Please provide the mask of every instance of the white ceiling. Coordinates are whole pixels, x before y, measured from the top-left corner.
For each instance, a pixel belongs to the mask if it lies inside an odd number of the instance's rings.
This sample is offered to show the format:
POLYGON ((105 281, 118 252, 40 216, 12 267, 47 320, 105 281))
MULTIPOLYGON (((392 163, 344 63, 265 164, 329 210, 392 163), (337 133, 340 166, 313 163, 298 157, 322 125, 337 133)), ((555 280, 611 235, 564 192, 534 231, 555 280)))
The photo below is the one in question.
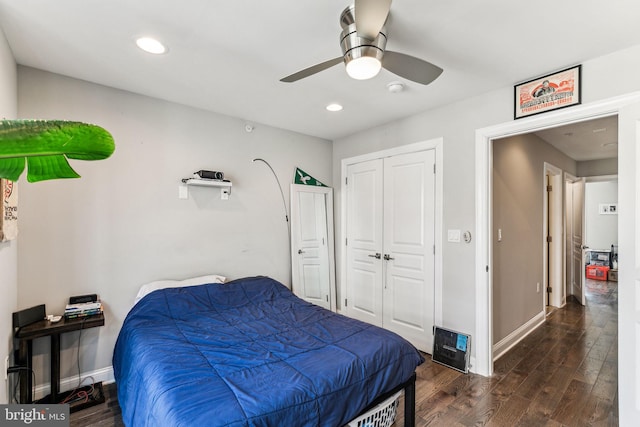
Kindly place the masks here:
POLYGON ((559 150, 571 158, 578 161, 586 161, 618 157, 618 119, 616 115, 544 130, 534 133, 539 137, 554 146, 559 150))
POLYGON ((18 63, 64 75, 240 118, 254 125, 265 124, 331 140, 448 103, 509 86, 640 43, 640 33, 637 29, 640 7, 638 0, 551 0, 525 1, 503 0, 397 0, 392 4, 387 48, 422 58, 445 69, 441 77, 427 87, 406 81, 384 70, 373 80, 357 81, 348 78, 342 64, 296 83, 281 83, 279 78, 340 55, 338 17, 351 0, 170 0, 0 0, 0 22, 18 63), (156 37, 167 45, 170 52, 159 57, 144 53, 135 46, 135 38, 145 35, 156 37), (392 81, 401 81, 407 85, 403 93, 390 93, 385 86, 392 81), (330 102, 342 103, 344 111, 330 114, 323 108, 330 102))

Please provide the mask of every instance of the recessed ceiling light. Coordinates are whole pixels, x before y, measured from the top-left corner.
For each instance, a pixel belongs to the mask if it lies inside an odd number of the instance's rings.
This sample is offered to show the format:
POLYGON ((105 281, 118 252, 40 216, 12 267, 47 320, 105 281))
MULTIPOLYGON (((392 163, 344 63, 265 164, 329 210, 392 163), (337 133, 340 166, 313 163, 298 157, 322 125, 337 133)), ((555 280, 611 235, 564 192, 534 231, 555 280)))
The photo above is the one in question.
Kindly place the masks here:
POLYGON ((136 40, 136 43, 139 48, 149 53, 156 54, 162 54, 166 53, 167 49, 162 43, 155 39, 148 37, 141 37, 136 40))
POLYGON ((335 103, 334 103, 327 105, 326 108, 329 111, 334 112, 341 111, 343 108, 343 106, 339 104, 335 103))

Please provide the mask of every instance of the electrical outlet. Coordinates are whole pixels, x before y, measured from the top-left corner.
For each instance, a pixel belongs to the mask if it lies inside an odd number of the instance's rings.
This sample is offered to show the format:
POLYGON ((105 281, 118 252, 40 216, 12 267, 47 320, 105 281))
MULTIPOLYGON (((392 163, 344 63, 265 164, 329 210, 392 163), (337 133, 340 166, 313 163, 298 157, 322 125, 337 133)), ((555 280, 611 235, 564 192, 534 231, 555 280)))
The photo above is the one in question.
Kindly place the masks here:
POLYGON ((541 292, 540 291, 540 284, 541 283, 537 282, 537 293, 541 292))
POLYGON ((188 189, 186 185, 182 184, 183 185, 179 185, 178 198, 181 199, 188 199, 188 189))
POLYGON ((8 354, 5 358, 5 362, 4 375, 5 381, 8 380, 8 371, 7 373, 9 366, 9 356, 8 354))

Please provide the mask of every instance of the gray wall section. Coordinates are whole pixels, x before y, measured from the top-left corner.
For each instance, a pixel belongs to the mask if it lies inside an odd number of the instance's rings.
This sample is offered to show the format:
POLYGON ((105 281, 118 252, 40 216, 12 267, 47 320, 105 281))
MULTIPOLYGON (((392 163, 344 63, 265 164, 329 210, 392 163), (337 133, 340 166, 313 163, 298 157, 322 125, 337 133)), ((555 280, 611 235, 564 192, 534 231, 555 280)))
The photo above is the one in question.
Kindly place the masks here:
MULTIPOLYGON (((213 273, 233 278, 263 274, 289 284, 290 268, 288 232, 281 196, 271 171, 261 162, 251 162, 256 157, 267 159, 277 173, 286 196, 297 166, 331 186, 331 142, 255 123, 253 133, 246 132, 243 120, 191 108, 24 67, 19 67, 19 113, 21 117, 72 119, 101 125, 114 135, 116 151, 109 159, 95 162, 71 161, 72 166, 83 178, 21 184, 20 188, 19 305, 24 308, 45 302, 48 313, 61 314, 70 295, 98 293, 105 306, 106 326, 82 332, 81 371, 88 372, 110 366, 116 336, 140 286, 147 282, 164 279, 179 279, 213 273), (187 201, 177 198, 180 181, 201 169, 220 170, 234 183, 229 200, 221 200, 219 188, 191 187, 187 201)), ((77 375, 76 358, 77 333, 62 336, 61 378, 77 375)), ((46 381, 49 369, 46 342, 37 342, 35 365, 39 384, 46 381)))
MULTIPOLYGON (((4 361, 6 356, 10 354, 12 347, 12 338, 13 332, 11 326, 12 313, 17 310, 18 290, 17 267, 17 240, 0 243, 0 312, 0 358, 0 365, 4 370, 4 361)), ((0 118, 12 119, 16 117, 17 107, 17 70, 15 62, 2 30, 0 28, 0 118)), ((0 404, 8 403, 12 393, 8 389, 10 382, 0 380, 0 404)))
POLYGON ((605 175, 616 175, 618 172, 618 158, 612 158, 610 159, 604 159, 578 162, 577 169, 577 176, 584 177, 598 176, 605 175))
POLYGON ((494 236, 492 236, 493 260, 493 345, 498 342, 544 310, 543 297, 544 204, 545 190, 544 163, 548 163, 572 174, 576 172, 576 162, 533 134, 529 134, 493 141, 493 224, 494 236), (502 240, 498 241, 497 234, 501 230, 502 240), (540 290, 536 289, 539 282, 540 290))

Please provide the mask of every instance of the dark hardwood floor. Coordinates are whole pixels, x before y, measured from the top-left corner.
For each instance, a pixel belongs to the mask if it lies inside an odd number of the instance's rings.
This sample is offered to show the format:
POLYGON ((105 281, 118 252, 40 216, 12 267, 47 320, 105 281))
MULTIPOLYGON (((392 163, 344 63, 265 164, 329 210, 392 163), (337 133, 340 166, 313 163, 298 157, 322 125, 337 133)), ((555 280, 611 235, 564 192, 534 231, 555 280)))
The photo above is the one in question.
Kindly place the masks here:
MULTIPOLYGON (((544 324, 494 363, 494 377, 487 378, 472 374, 465 375, 431 362, 423 364, 417 370, 416 411, 416 426, 618 426, 617 357, 617 283, 587 280, 587 307, 571 301, 563 308, 552 311, 544 324)), ((400 416, 395 424, 401 427, 402 421, 400 416)))
MULTIPOLYGON (((571 301, 563 308, 549 312, 546 323, 495 362, 493 377, 487 378, 473 374, 463 374, 428 360, 417 369, 416 398, 416 426, 618 426, 617 357, 617 283, 587 280, 587 307, 571 301)), ((106 403, 71 414, 71 426, 123 426, 114 384, 105 386, 106 403)), ((394 426, 403 426, 403 406, 401 401, 399 414, 394 426)))

